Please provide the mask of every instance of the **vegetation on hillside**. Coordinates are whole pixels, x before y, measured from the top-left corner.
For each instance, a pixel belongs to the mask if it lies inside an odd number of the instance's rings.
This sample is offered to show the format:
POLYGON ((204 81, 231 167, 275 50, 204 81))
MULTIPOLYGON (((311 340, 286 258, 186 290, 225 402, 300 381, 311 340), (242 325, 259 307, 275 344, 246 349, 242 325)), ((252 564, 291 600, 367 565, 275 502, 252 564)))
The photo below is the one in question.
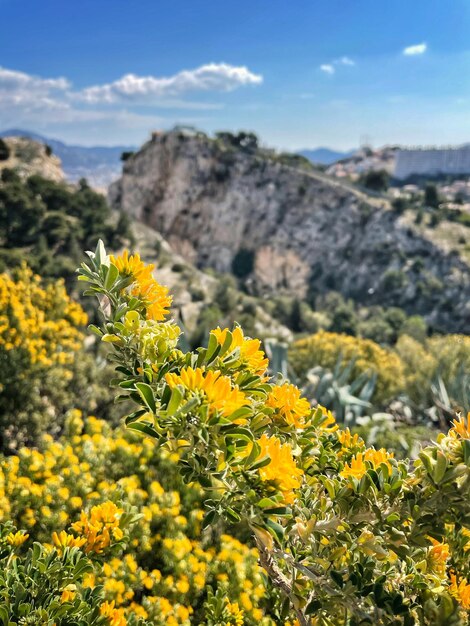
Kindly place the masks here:
POLYGON ((95 246, 98 238, 103 237, 113 248, 118 248, 131 239, 130 224, 127 216, 122 215, 115 225, 111 219, 111 212, 104 197, 89 187, 85 180, 81 181, 77 187, 55 182, 34 174, 24 181, 14 170, 4 169, 1 174, 0 189, 0 270, 18 266, 25 260, 33 270, 45 277, 63 277, 70 283, 76 264, 82 259, 82 248, 95 246))

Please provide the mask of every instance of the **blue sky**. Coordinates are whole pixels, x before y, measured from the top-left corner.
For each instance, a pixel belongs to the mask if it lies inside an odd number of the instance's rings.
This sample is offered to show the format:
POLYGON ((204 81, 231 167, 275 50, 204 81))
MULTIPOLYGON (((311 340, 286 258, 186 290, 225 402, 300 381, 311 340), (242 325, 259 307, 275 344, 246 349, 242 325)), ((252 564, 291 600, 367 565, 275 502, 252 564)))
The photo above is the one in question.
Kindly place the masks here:
POLYGON ((79 144, 137 144, 145 140, 152 129, 167 128, 179 123, 195 125, 207 131, 247 129, 257 132, 265 144, 288 150, 324 145, 340 149, 355 147, 365 137, 375 146, 391 143, 414 145, 470 142, 470 0, 234 0, 0 0, 0 128, 21 127, 79 144))

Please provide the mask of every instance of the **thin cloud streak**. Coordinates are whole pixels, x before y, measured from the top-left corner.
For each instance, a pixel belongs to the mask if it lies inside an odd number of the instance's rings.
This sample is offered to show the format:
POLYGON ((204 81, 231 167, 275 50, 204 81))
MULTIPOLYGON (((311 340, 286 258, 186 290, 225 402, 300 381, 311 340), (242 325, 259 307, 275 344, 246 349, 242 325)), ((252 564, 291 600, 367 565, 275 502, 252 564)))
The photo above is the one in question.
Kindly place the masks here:
POLYGON ((425 53, 427 49, 427 45, 424 41, 423 43, 409 46, 404 48, 402 52, 404 56, 413 56, 420 55, 425 53))

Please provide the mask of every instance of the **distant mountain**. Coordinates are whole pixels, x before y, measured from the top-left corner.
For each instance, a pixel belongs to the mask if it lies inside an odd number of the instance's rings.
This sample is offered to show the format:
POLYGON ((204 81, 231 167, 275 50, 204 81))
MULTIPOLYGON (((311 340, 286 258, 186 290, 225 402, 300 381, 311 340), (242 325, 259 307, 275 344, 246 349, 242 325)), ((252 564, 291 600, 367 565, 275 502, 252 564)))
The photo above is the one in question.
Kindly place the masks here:
POLYGON ((9 129, 0 133, 0 137, 25 137, 49 145, 55 155, 61 159, 62 167, 68 181, 74 182, 85 177, 93 187, 106 187, 121 175, 122 164, 120 159, 122 152, 134 150, 134 147, 124 146, 117 146, 107 147, 99 146, 89 147, 70 145, 58 140, 49 138, 28 130, 20 129, 9 129))
POLYGON ((329 165, 341 159, 345 158, 349 158, 355 152, 354 150, 345 152, 336 151, 328 148, 322 147, 314 149, 305 149, 299 152, 299 154, 305 157, 314 163, 329 165))

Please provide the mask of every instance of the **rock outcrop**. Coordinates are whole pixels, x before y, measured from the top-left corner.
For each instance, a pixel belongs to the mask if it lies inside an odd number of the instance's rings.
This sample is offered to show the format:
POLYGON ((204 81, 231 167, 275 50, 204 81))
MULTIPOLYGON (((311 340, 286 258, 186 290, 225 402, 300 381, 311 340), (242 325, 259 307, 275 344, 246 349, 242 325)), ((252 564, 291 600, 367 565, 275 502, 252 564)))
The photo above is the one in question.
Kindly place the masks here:
POLYGON ((0 171, 5 168, 9 168, 14 170, 21 176, 26 178, 32 175, 38 175, 56 182, 62 182, 65 178, 64 173, 61 166, 61 162, 59 158, 50 152, 47 145, 41 143, 25 137, 7 137, 2 140, 7 144, 10 153, 8 159, 0 161, 0 171))
POLYGON ((315 172, 308 172, 288 166, 271 153, 234 147, 227 141, 210 139, 203 135, 174 131, 167 133, 154 133, 151 140, 124 164, 123 176, 110 189, 109 198, 113 207, 124 211, 162 234, 176 251, 198 267, 211 267, 220 272, 232 271, 243 282, 246 289, 257 295, 283 293, 300 298, 310 298, 333 289, 365 305, 378 304, 400 306, 409 313, 424 315, 435 330, 470 332, 470 282, 469 267, 455 252, 442 249, 421 235, 390 209, 386 201, 374 199, 355 189, 315 172))

